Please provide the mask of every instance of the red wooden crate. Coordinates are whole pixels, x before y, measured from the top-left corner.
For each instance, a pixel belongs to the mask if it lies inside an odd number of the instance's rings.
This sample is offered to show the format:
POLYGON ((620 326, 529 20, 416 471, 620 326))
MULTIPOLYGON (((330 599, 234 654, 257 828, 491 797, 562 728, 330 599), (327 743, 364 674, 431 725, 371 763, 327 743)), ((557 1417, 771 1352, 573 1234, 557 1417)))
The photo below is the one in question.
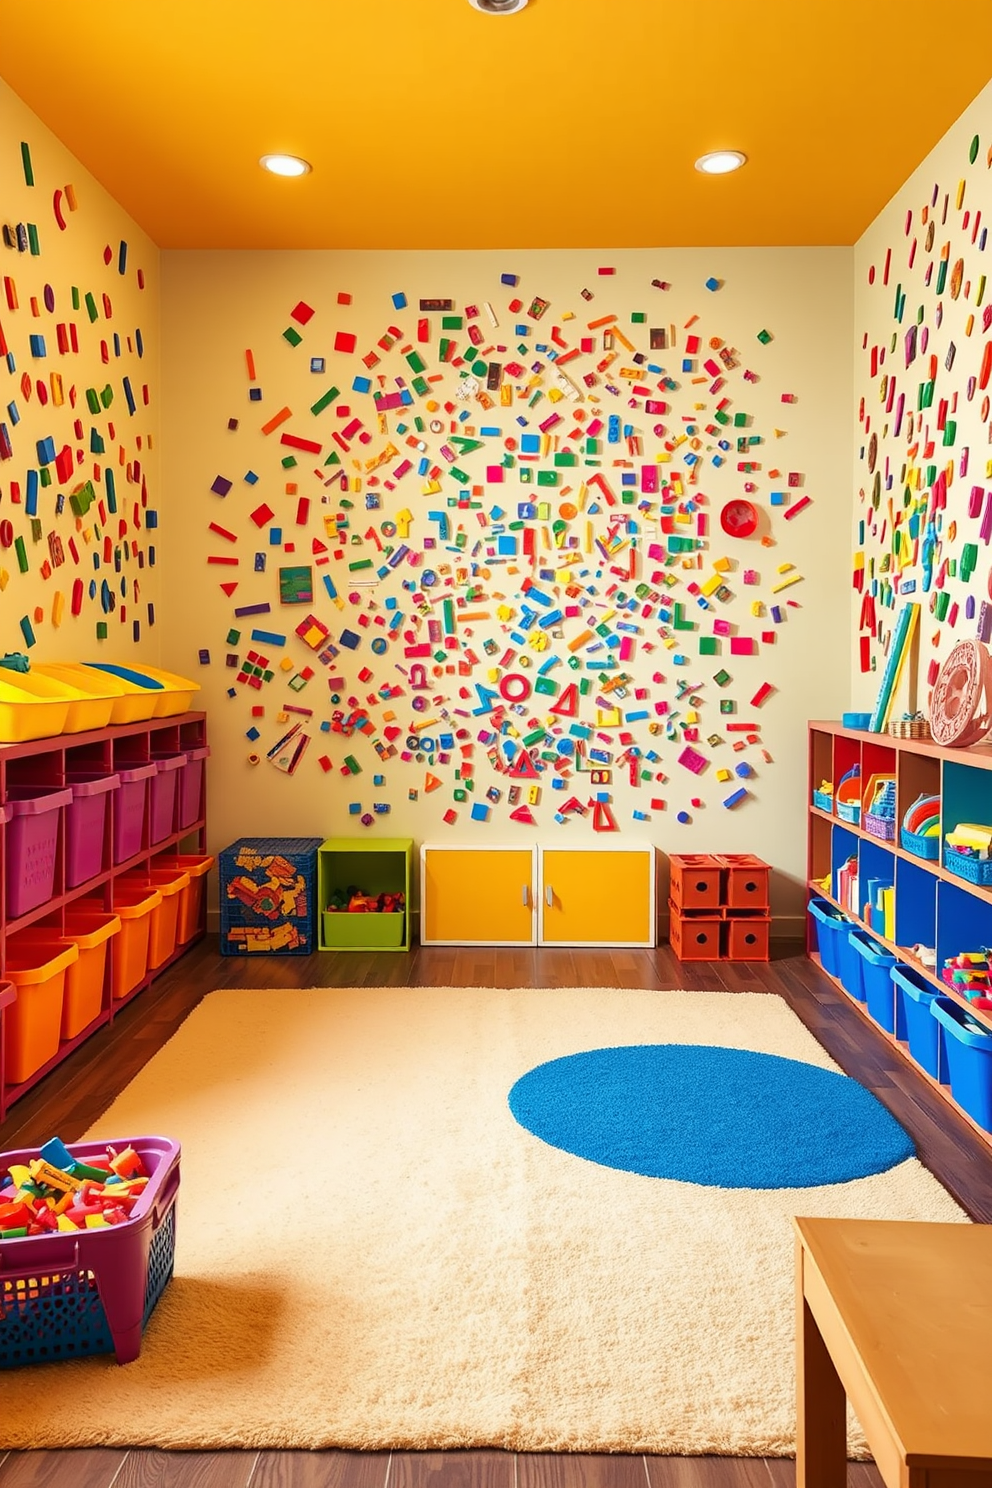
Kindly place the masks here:
POLYGON ((671 882, 670 891, 671 898, 679 909, 716 908, 721 905, 721 860, 713 855, 670 855, 671 882))
POLYGON ((730 909, 767 909, 769 905, 769 866, 753 854, 720 855, 726 876, 726 887, 723 903, 730 909))
POLYGON ((728 959, 746 961, 767 961, 770 957, 769 944, 770 920, 767 916, 743 916, 727 919, 727 945, 726 954, 728 959))
POLYGON ((671 899, 668 904, 671 912, 669 939, 674 953, 680 961, 704 960, 714 961, 721 959, 721 928, 724 920, 704 914, 682 914, 671 899))

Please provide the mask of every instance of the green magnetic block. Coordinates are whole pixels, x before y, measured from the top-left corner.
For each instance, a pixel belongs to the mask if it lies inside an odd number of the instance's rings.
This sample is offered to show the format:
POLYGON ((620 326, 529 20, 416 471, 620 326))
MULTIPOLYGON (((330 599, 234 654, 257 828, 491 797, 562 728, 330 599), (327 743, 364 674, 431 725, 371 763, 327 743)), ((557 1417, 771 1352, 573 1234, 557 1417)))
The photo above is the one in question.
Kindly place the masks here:
POLYGON ((52 484, 51 468, 42 466, 39 470, 39 476, 40 486, 47 487, 52 484))
POLYGON ((263 674, 263 680, 268 683, 272 681, 275 674, 273 670, 266 670, 263 674))
POLYGON ((647 317, 646 312, 631 312, 631 323, 636 324, 642 324, 646 323, 647 317))
POLYGON ((466 790, 457 787, 453 792, 453 799, 457 802, 465 802, 467 799, 467 794, 466 790))
POLYGON ((422 433, 425 429, 425 425, 422 417, 418 415, 414 419, 414 426, 416 431, 422 433))
POLYGON ((285 457, 281 460, 281 464, 284 469, 290 469, 296 466, 297 462, 295 456, 290 455, 285 457))
POLYGON ((634 505, 637 499, 637 492, 630 489, 624 489, 621 493, 621 504, 626 505, 634 505))
POLYGON ((447 659, 447 655, 443 649, 433 653, 432 659, 437 663, 444 663, 447 659))
POLYGON ((459 497, 457 496, 448 496, 446 499, 446 506, 451 509, 457 509, 459 502, 459 497))
POLYGON ((956 420, 947 420, 944 431, 942 442, 943 446, 949 446, 954 444, 956 435, 956 420))
POLYGON ((96 638, 99 640, 106 640, 108 636, 108 624, 104 621, 98 621, 96 625, 96 638))
POLYGON ((228 632, 227 637, 226 644, 231 645, 237 645, 240 640, 240 630, 232 629, 228 632))
POLYGON ((466 472, 455 466, 451 466, 449 473, 459 484, 464 485, 470 484, 471 478, 466 472))
POLYGON ((348 563, 349 572, 356 572, 374 567, 373 559, 363 559, 348 563))
POLYGON ((596 438, 590 437, 585 440, 585 453, 589 455, 594 455, 598 453, 599 443, 596 438))
POLYGON ((540 486, 557 486, 559 483, 559 476, 556 470, 538 470, 537 483, 540 486))
POLYGON ((85 296, 85 307, 91 324, 96 321, 98 317, 98 313, 95 298, 91 292, 87 292, 85 296))
POLYGON ((581 667, 581 662, 578 656, 572 654, 567 659, 567 664, 571 670, 579 670, 581 667))
POLYGON ((109 383, 100 392, 99 397, 101 406, 105 410, 109 409, 113 402, 114 394, 113 389, 109 383))
POLYGON ((310 410, 313 415, 318 415, 336 399, 339 397, 339 389, 335 387, 331 387, 312 405, 310 410))
POLYGON ((99 396, 94 388, 88 388, 86 391, 86 398, 88 407, 91 413, 95 415, 102 411, 99 396))
POLYGON ((696 540, 693 538, 681 538, 670 535, 667 539, 667 545, 670 553, 676 554, 695 551, 695 544, 696 540))
POLYGON ((683 605, 677 601, 673 608, 673 628, 677 630, 695 630, 695 623, 693 620, 685 618, 683 605))
POLYGON ((287 327, 282 334, 284 339, 292 346, 298 346, 302 341, 302 335, 293 327, 287 327))
POLYGON ((745 427, 748 421, 749 415, 743 412, 737 412, 734 414, 733 421, 734 427, 745 427))
POLYGON ((947 572, 950 577, 957 577, 957 559, 952 558, 947 561, 947 572))
POLYGON ((522 357, 527 357, 531 355, 531 348, 524 342, 518 343, 517 350, 522 357))
POLYGON ((765 329, 763 329, 757 333, 757 339, 763 344, 768 344, 772 339, 772 334, 765 329))
POLYGON ((33 543, 38 543, 42 540, 43 531, 41 519, 34 517, 30 519, 30 534, 33 543))
POLYGON ((20 145, 22 164, 25 180, 25 184, 32 188, 35 184, 29 144, 22 141, 20 145))
POLYGON ((539 694, 552 696, 556 695, 559 689, 558 683, 549 677, 540 675, 535 678, 534 688, 534 692, 539 694))
POLYGON ((935 611, 936 617, 939 621, 943 621, 946 617, 950 602, 950 594, 946 589, 938 592, 935 603, 935 611))
POLYGON ((409 366, 416 373, 421 373, 425 371, 426 365, 418 351, 413 350, 405 356, 409 366))
POLYGON ((488 373, 488 365, 485 361, 479 360, 472 364, 471 370, 474 375, 481 378, 487 377, 488 373))
POLYGON ((725 698, 719 700, 720 714, 733 714, 736 710, 736 704, 733 699, 725 698))
POLYGON ((938 468, 934 465, 930 465, 926 468, 925 479, 925 486, 930 487, 935 483, 938 468))
POLYGON ((730 415, 724 410, 719 409, 715 411, 714 417, 716 421, 722 425, 728 425, 731 421, 730 415))
POLYGON ((937 296, 942 295, 944 291, 946 282, 949 260, 948 258, 942 258, 939 263, 936 287, 936 292, 937 296))
POLYGON ((571 467, 578 465, 578 458, 574 451, 566 450, 554 453, 553 462, 556 467, 571 467))
POLYGON ((324 466, 340 464, 340 458, 336 451, 332 451, 328 457, 324 462, 324 466))
POLYGON ((533 394, 528 401, 528 407, 533 407, 544 398, 544 393, 539 389, 533 393, 533 394))
POLYGON ((588 677, 583 677, 579 683, 579 691, 581 696, 587 696, 591 693, 592 687, 592 679, 588 677))
POLYGON ((459 330, 463 329, 463 317, 459 315, 443 315, 441 321, 441 330, 459 330))
POLYGON ((449 338, 441 337, 439 341, 439 359, 443 362, 448 360, 449 349, 453 348, 454 344, 449 338))
POLYGON ((89 448, 91 454, 105 454, 105 442, 102 436, 95 428, 91 428, 89 448))
POLYGON ((542 727, 532 731, 528 734, 524 736, 522 742, 524 747, 528 748, 542 740, 545 736, 545 731, 542 727))
POLYGON ((923 384, 923 395, 921 407, 928 408, 932 406, 935 384, 933 381, 928 381, 923 384))
POLYGON ((719 641, 717 637, 713 636, 699 636, 699 655, 715 655, 719 654, 719 641))
POLYGON ((458 532, 455 537, 455 546, 459 549, 464 549, 468 540, 467 534, 464 532, 458 532))
POLYGON ((28 572, 29 566, 24 539, 21 535, 15 538, 15 553, 19 571, 22 573, 28 572))
POLYGON ((721 688, 731 681, 731 675, 725 670, 721 669, 718 673, 714 675, 713 679, 721 688))
POLYGON ((27 226, 30 255, 35 256, 40 256, 40 246, 37 225, 28 222, 27 226))

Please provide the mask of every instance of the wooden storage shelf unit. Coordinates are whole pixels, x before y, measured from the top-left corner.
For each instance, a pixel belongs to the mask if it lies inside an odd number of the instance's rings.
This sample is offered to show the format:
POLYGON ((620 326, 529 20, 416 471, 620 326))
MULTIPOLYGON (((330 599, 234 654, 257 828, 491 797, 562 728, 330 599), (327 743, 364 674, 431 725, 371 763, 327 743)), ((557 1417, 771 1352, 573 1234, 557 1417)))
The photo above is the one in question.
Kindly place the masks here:
MULTIPOLYGON (((992 1030, 992 1015, 977 1007, 941 976, 941 968, 950 957, 992 946, 992 887, 972 883, 944 866, 944 835, 964 821, 992 824, 992 746, 982 745, 963 750, 945 749, 928 740, 904 739, 848 729, 830 720, 809 723, 808 886, 811 895, 827 900, 946 997, 964 1007, 979 1022, 992 1030), (882 841, 863 826, 868 803, 863 797, 859 822, 844 821, 837 814, 837 784, 854 763, 860 765, 863 792, 874 774, 894 774, 896 782, 895 838, 882 841), (900 826, 907 810, 922 795, 940 796, 939 857, 931 861, 908 851, 900 845, 900 826), (892 885, 892 909, 887 926, 871 907, 868 885, 892 885), (839 880, 840 869, 850 859, 857 859, 857 871, 850 893, 842 896, 839 880), (814 803, 813 794, 825 780, 833 783, 834 795, 830 811, 814 803), (913 946, 926 946, 935 952, 935 967, 926 966, 912 951, 913 946)), ((992 1136, 970 1118, 952 1098, 947 1086, 937 1084, 910 1056, 908 1047, 873 1021, 865 1007, 845 992, 845 997, 883 1037, 898 1048, 924 1080, 933 1085, 990 1144, 992 1136)), ((807 917, 807 949, 817 962, 811 922, 807 917)))
MULTIPOLYGON (((180 811, 181 792, 177 789, 171 829, 152 843, 151 809, 146 798, 138 848, 120 863, 113 860, 116 791, 108 791, 102 843, 91 849, 100 869, 76 884, 67 884, 66 807, 58 807, 52 893, 16 917, 9 912, 11 861, 9 825, 0 829, 0 984, 6 980, 10 940, 21 931, 57 941, 66 929, 66 914, 81 901, 110 915, 115 897, 115 885, 122 876, 153 868, 159 856, 205 853, 205 772, 201 771, 194 819, 180 811)), ((22 792, 57 790, 84 776, 101 776, 149 765, 156 757, 206 751, 205 713, 192 711, 164 718, 0 746, 0 809, 22 792)), ((56 1053, 20 1082, 7 1082, 4 1061, 0 1057, 0 1121, 11 1103, 24 1094, 159 976, 205 933, 205 902, 197 931, 160 964, 148 972, 123 996, 115 999, 112 993, 114 939, 109 940, 99 1014, 72 1038, 61 1040, 56 1053)), ((4 1042, 0 1023, 0 1053, 4 1042)))

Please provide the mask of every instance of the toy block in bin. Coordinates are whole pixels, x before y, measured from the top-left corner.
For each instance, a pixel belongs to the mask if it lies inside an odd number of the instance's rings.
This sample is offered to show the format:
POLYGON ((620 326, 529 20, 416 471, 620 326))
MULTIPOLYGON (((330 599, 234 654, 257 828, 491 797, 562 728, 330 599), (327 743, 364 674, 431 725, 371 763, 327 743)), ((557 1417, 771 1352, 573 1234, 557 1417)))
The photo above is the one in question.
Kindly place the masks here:
POLYGON ((684 855, 672 854, 670 858, 670 897, 677 909, 715 908, 721 905, 721 860, 713 855, 684 855))
POLYGON ((727 959, 745 961, 768 961, 770 957, 769 947, 770 919, 766 916, 741 916, 727 919, 727 959))
POLYGON ((671 899, 668 904, 671 912, 669 937, 673 952, 680 961, 702 960, 713 961, 721 959, 721 936, 722 918, 710 916, 702 912, 682 913, 671 899))
POLYGON ((769 905, 769 865, 752 854, 723 855, 718 859, 726 873, 726 890, 723 902, 729 909, 767 909, 769 905))
MULTIPOLYGON (((69 1156, 82 1164, 106 1156, 109 1145, 120 1153, 130 1146, 138 1154, 149 1178, 126 1220, 98 1227, 0 1239, 0 1370, 112 1352, 120 1365, 139 1357, 143 1331, 173 1272, 177 1199, 180 1181, 180 1143, 156 1135, 111 1141, 90 1141, 68 1145, 69 1156)), ((25 1167, 40 1154, 35 1148, 0 1154, 0 1180, 18 1166, 25 1167)))
POLYGON ((316 949, 316 871, 317 851, 324 839, 318 838, 242 838, 219 853, 221 934, 220 949, 223 955, 309 954, 316 949))

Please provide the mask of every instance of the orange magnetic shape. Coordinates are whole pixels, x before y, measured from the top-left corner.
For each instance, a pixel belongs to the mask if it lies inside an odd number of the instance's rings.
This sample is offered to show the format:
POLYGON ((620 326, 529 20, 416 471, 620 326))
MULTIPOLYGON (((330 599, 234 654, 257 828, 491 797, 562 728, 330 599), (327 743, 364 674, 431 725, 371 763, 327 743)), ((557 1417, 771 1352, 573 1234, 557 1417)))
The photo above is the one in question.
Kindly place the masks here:
POLYGON ((290 407, 285 407, 278 412, 266 423, 261 426, 261 432, 267 435, 271 433, 289 418, 293 415, 290 407))
POLYGON ((440 787, 443 783, 441 779, 428 772, 425 777, 425 783, 424 787, 425 793, 429 793, 440 787))

